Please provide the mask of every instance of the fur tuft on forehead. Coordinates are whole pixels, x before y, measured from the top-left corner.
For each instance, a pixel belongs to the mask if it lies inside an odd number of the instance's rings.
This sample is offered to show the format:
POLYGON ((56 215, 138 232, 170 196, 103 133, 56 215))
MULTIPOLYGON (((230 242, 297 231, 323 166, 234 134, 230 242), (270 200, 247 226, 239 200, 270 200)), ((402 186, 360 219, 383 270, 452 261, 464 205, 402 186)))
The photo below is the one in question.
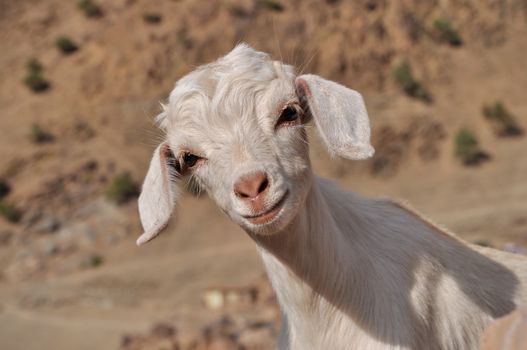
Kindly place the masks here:
MULTIPOLYGON (((163 111, 156 118, 157 125, 163 130, 167 130, 168 126, 174 123, 183 122, 190 117, 195 120, 201 116, 205 117, 216 116, 224 114, 233 115, 242 115, 255 110, 256 96, 263 93, 268 89, 271 82, 276 79, 288 79, 292 85, 295 74, 293 67, 276 61, 272 61, 268 54, 256 50, 243 43, 236 46, 231 52, 212 63, 201 66, 178 81, 170 95, 168 104, 162 105, 163 111)), ((215 122, 210 119, 206 122, 215 122)))

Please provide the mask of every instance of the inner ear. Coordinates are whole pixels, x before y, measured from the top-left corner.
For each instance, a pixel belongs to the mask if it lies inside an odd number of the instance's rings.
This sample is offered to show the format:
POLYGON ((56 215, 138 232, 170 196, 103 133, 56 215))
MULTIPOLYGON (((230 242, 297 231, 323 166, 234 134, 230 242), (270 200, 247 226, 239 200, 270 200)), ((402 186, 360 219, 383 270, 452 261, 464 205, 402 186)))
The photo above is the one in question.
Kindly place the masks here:
POLYGON ((305 91, 309 91, 307 85, 305 87, 301 86, 302 82, 305 84, 302 79, 302 81, 298 81, 295 85, 295 90, 302 113, 302 123, 306 123, 310 122, 313 118, 313 117, 308 101, 305 91))
POLYGON ((154 238, 166 227, 174 209, 175 204, 178 194, 177 180, 179 177, 175 169, 169 163, 177 164, 173 154, 168 145, 165 141, 154 151, 149 168, 144 180, 141 193, 138 200, 138 206, 140 217, 144 232, 137 241, 138 245, 144 244, 154 238))

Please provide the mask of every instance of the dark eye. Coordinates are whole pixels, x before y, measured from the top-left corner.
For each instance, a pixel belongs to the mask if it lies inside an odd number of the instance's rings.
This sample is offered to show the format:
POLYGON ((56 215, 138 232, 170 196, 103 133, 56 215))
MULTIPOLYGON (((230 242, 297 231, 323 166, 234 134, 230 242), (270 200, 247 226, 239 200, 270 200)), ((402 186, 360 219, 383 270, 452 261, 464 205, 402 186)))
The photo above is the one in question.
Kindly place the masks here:
POLYGON ((183 176, 188 174, 188 170, 196 166, 199 162, 205 158, 193 154, 187 151, 182 151, 184 152, 179 153, 177 160, 173 156, 168 158, 169 165, 173 166, 178 176, 183 176))
POLYGON ((196 165, 196 164, 200 158, 200 157, 190 153, 187 152, 183 154, 182 158, 184 166, 184 167, 189 168, 191 168, 196 165))
POLYGON ((291 123, 295 121, 299 118, 299 114, 297 109, 292 106, 287 106, 287 107, 283 109, 277 122, 277 126, 279 126, 283 124, 287 124, 291 123))

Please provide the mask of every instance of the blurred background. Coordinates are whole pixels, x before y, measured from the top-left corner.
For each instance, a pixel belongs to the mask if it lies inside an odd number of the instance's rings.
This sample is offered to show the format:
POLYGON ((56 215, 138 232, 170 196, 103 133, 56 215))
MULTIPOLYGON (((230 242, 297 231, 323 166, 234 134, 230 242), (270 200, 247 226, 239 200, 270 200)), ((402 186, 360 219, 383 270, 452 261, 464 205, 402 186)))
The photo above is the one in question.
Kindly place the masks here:
POLYGON ((191 183, 167 232, 141 249, 133 243, 141 232, 135 200, 153 149, 163 137, 152 123, 176 80, 196 67, 227 53, 240 40, 296 66, 299 72, 316 73, 362 92, 369 110, 376 156, 364 162, 330 159, 314 134, 310 137, 313 166, 318 173, 364 195, 393 197, 405 202, 468 241, 524 254, 527 246, 527 38, 527 2, 523 0, 325 0, 227 0, 223 1, 159 0, 0 0, 0 348, 15 349, 272 349, 278 326, 277 308, 252 241, 217 209, 206 195, 195 196, 196 189, 191 183))

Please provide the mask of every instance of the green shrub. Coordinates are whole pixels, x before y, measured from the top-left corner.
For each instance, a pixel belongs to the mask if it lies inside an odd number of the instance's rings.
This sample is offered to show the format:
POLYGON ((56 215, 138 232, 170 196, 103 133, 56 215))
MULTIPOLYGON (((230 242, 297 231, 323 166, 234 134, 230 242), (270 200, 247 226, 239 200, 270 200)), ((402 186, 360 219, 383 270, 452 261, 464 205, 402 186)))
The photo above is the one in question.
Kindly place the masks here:
POLYGON ((456 154, 458 157, 465 158, 473 153, 478 147, 478 141, 475 135, 471 132, 466 129, 461 129, 456 136, 456 154))
POLYGON ((160 14, 156 13, 147 13, 143 14, 143 20, 148 23, 155 24, 160 23, 162 19, 162 17, 160 14))
POLYGON ((0 200, 6 196, 11 192, 11 188, 7 181, 0 179, 0 200))
POLYGON ((50 85, 48 81, 41 75, 37 73, 27 73, 29 74, 25 77, 24 82, 32 91, 37 92, 41 92, 46 91, 49 87, 50 85))
POLYGON ((263 7, 273 11, 280 12, 281 12, 285 9, 284 5, 280 2, 276 0, 260 0, 259 2, 263 7))
POLYGON ((41 64, 37 59, 33 58, 33 59, 29 60, 27 64, 27 74, 23 81, 26 86, 35 92, 42 92, 47 90, 50 86, 49 82, 42 76, 43 68, 41 64))
POLYGON ((493 104, 483 106, 482 111, 483 115, 487 120, 491 122, 495 133, 499 136, 519 136, 523 134, 523 130, 517 123, 515 119, 509 112, 505 107, 501 101, 497 101, 493 104))
POLYGON ((10 204, 0 201, 0 216, 2 216, 7 220, 14 223, 18 222, 21 218, 22 216, 22 212, 14 206, 10 204))
POLYGON ((60 36, 62 37, 57 38, 55 42, 56 47, 63 53, 66 54, 70 54, 76 52, 78 49, 78 45, 69 38, 70 37, 64 36, 60 36))
POLYGON ((139 193, 139 188, 137 184, 132 180, 131 176, 127 173, 122 173, 122 174, 115 176, 107 189, 106 193, 106 197, 110 200, 118 204, 124 203, 136 197, 139 193))
POLYGON ((95 268, 101 266, 104 262, 104 258, 102 255, 96 254, 91 254, 87 256, 82 259, 81 263, 81 267, 84 268, 95 268))
POLYGON ((415 79, 412 74, 410 67, 408 63, 403 62, 395 67, 392 71, 392 75, 395 81, 403 90, 406 94, 412 97, 422 100, 426 102, 431 102, 431 97, 422 85, 422 84, 415 79))
POLYGON ((30 137, 32 142, 37 144, 49 142, 53 141, 54 138, 53 135, 41 127, 37 122, 32 125, 30 137))
POLYGON ((104 260, 102 256, 100 255, 93 255, 90 260, 92 268, 93 267, 97 267, 103 264, 104 260))
POLYGON ((437 38, 441 41, 449 44, 453 46, 461 46, 462 42, 461 38, 457 31, 453 28, 451 22, 447 19, 443 18, 439 18, 434 21, 433 25, 437 38))
POLYGON ((79 9, 83 11, 86 17, 90 17, 94 18, 103 16, 103 12, 100 6, 93 1, 91 0, 79 0, 78 5, 79 9))
POLYGON ((460 129, 456 135, 455 140, 455 155, 466 165, 476 165, 483 161, 488 159, 490 157, 479 148, 479 143, 475 135, 470 131, 466 129, 460 129))

